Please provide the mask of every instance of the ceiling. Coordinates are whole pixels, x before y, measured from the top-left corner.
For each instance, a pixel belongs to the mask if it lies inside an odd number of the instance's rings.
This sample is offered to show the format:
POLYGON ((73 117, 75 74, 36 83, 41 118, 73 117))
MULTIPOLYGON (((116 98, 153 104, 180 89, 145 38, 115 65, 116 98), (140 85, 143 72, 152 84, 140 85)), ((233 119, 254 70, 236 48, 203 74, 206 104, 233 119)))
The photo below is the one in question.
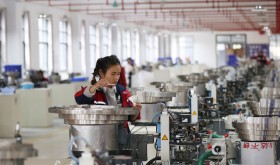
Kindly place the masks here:
POLYGON ((262 1, 246 0, 24 0, 29 3, 38 3, 67 10, 71 12, 79 12, 94 16, 98 15, 113 20, 121 20, 127 22, 159 29, 173 31, 243 31, 249 31, 253 30, 261 32, 265 28, 270 30, 274 33, 280 33, 280 0, 266 0, 262 1), (256 5, 261 5, 264 10, 255 10, 256 5))

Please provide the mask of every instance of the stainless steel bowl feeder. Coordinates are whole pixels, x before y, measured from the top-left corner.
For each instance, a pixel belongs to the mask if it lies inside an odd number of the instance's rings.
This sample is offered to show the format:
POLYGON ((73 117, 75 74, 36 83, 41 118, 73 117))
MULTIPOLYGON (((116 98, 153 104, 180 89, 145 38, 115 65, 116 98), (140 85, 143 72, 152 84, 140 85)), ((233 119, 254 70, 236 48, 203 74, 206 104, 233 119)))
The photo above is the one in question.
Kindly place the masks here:
POLYGON ((170 101, 173 99, 171 98, 176 96, 176 93, 174 92, 170 92, 160 91, 159 89, 155 89, 153 90, 145 91, 147 90, 141 91, 137 91, 136 94, 136 100, 141 103, 144 104, 151 104, 170 101))
POLYGON ((255 101, 248 102, 248 105, 250 109, 251 110, 253 115, 260 116, 279 116, 280 114, 280 99, 275 99, 262 98, 259 102, 255 101))
POLYGON ((280 82, 274 82, 268 81, 264 83, 264 86, 267 87, 273 87, 271 88, 275 87, 276 88, 280 88, 280 82))
POLYGON ((26 159, 29 157, 33 157, 38 155, 38 153, 36 149, 34 149, 32 144, 16 143, 12 140, 6 139, 1 139, 0 142, 0 164, 3 165, 23 165, 24 163, 24 159, 26 159))
POLYGON ((233 121, 232 124, 238 134, 240 139, 244 141, 277 141, 279 138, 280 124, 280 120, 276 117, 248 117, 243 121, 233 121))
POLYGON ((191 73, 193 74, 186 75, 186 78, 187 82, 194 83, 204 83, 208 82, 209 78, 210 77, 206 77, 202 74, 204 73, 191 73))
POLYGON ((178 78, 184 82, 188 82, 190 86, 194 87, 195 85, 196 89, 196 93, 200 95, 201 96, 206 96, 206 92, 205 83, 209 81, 210 79, 210 77, 205 77, 203 73, 191 73, 193 74, 185 75, 179 75, 178 78))
POLYGON ((135 122, 146 123, 148 123, 158 121, 159 117, 160 116, 156 114, 162 112, 163 108, 160 103, 165 103, 169 101, 172 101, 172 98, 176 96, 176 92, 161 91, 157 88, 147 88, 145 89, 135 89, 137 90, 132 92, 136 94, 132 96, 132 97, 135 102, 139 102, 142 104, 141 115, 141 119, 139 119, 135 122))
POLYGON ((207 81, 211 78, 210 77, 206 77, 205 78, 204 73, 192 73, 188 75, 178 75, 177 77, 182 81, 192 83, 193 85, 199 83, 204 83, 209 82, 207 81))
POLYGON ((280 99, 280 88, 274 88, 268 87, 264 87, 261 91, 261 97, 264 98, 269 98, 280 99))
POLYGON ((164 88, 165 91, 174 92, 176 92, 176 96, 174 97, 172 97, 172 101, 167 102, 167 106, 170 107, 186 107, 188 104, 188 93, 189 89, 193 87, 192 83, 182 82, 179 82, 175 83, 165 83, 164 88))
POLYGON ((216 68, 218 69, 210 69, 204 70, 204 76, 210 79, 214 80, 221 76, 227 75, 225 74, 229 71, 224 70, 220 68, 216 68))
POLYGON ((104 105, 75 105, 71 106, 49 107, 49 113, 57 113, 60 118, 64 119, 64 123, 70 125, 69 132, 69 138, 71 139, 75 137, 81 137, 86 140, 87 144, 81 139, 77 139, 72 146, 72 151, 84 151, 86 145, 90 145, 93 149, 97 149, 111 151, 118 149, 118 125, 122 123, 127 120, 129 115, 137 115, 138 111, 131 108, 126 108, 104 105))

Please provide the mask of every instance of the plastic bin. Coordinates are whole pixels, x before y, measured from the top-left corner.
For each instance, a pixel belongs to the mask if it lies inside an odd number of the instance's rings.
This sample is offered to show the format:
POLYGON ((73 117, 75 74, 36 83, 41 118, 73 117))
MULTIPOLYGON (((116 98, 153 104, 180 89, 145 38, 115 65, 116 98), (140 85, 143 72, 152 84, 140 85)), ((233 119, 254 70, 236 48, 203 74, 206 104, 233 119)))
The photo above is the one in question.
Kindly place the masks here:
POLYGON ((71 77, 71 82, 81 82, 88 81, 88 77, 73 77, 72 79, 71 77))
POLYGON ((9 72, 19 72, 19 77, 17 78, 22 78, 22 66, 20 65, 6 65, 5 64, 4 69, 6 73, 9 72))

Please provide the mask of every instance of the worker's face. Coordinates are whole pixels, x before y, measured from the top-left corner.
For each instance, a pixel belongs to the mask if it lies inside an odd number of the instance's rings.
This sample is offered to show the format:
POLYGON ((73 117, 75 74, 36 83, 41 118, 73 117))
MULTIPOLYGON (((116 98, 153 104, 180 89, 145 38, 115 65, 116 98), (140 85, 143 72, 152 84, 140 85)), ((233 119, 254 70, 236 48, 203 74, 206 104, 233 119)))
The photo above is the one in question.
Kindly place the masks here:
POLYGON ((101 74, 101 78, 104 79, 106 79, 109 84, 117 84, 118 81, 120 77, 121 69, 120 65, 114 65, 110 67, 105 74, 101 74))

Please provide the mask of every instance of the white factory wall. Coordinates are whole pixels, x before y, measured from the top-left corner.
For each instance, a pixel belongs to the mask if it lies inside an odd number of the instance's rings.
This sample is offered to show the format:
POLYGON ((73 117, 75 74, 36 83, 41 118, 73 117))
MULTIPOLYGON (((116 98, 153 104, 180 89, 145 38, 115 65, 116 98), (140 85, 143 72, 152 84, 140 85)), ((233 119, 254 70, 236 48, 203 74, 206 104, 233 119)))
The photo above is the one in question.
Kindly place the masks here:
MULTIPOLYGON (((24 11, 29 11, 30 19, 30 31, 31 59, 31 69, 40 69, 38 54, 38 26, 37 19, 39 15, 43 13, 51 15, 53 31, 53 53, 55 57, 54 69, 59 65, 57 56, 59 52, 59 22, 65 15, 70 22, 72 34, 72 44, 73 72, 82 72, 82 66, 86 66, 88 76, 92 69, 89 66, 89 60, 81 61, 81 52, 80 47, 82 26, 82 22, 85 21, 86 29, 87 33, 89 24, 95 24, 101 21, 109 23, 109 20, 95 16, 89 16, 85 14, 70 12, 59 9, 22 2, 17 2, 14 0, 5 0, 7 1, 0 0, 0 7, 6 7, 7 11, 7 64, 22 64, 23 62, 21 35, 21 17, 24 11)), ((257 32, 243 32, 239 31, 237 32, 228 32, 224 33, 220 32, 203 32, 181 33, 183 35, 185 34, 194 37, 194 61, 205 64, 209 67, 216 67, 216 61, 215 34, 233 34, 238 33, 247 35, 247 43, 268 43, 268 37, 265 35, 261 35, 257 32)), ((153 31, 151 28, 141 27, 129 24, 125 24, 121 22, 116 23, 123 26, 121 27, 136 28, 141 28, 142 30, 153 31)), ((140 35, 140 56, 143 53, 143 45, 145 41, 140 35)), ((87 43, 86 46, 86 59, 89 59, 89 48, 87 43)), ((111 47, 114 52, 118 51, 115 47, 111 47)), ((145 57, 140 57, 140 60, 145 60, 145 57)), ((86 42, 88 42, 88 38, 86 38, 86 42)))
POLYGON ((244 31, 235 31, 231 32, 201 32, 183 33, 180 35, 188 35, 193 36, 194 40, 194 61, 196 61, 199 63, 205 64, 209 67, 215 67, 217 66, 216 45, 216 35, 219 34, 246 34, 247 38, 247 43, 250 44, 259 44, 257 43, 264 44, 262 43, 267 44, 269 43, 269 39, 267 35, 261 35, 257 32, 253 31, 246 32, 244 31))

